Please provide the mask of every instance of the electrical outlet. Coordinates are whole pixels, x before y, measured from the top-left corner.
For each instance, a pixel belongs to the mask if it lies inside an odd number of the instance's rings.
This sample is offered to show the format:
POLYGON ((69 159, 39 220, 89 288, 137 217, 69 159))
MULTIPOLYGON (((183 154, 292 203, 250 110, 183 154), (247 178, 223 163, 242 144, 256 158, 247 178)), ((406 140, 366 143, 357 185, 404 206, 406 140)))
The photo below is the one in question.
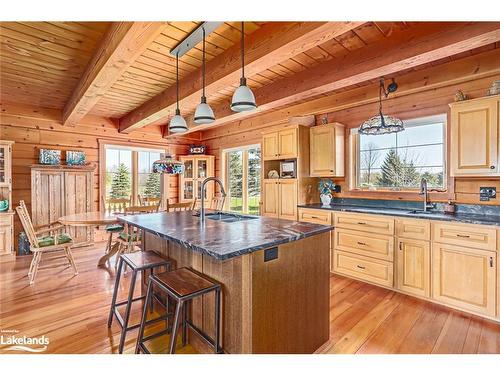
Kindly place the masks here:
POLYGON ((480 195, 480 201, 488 201, 491 199, 496 199, 496 187, 480 187, 479 191, 480 195))

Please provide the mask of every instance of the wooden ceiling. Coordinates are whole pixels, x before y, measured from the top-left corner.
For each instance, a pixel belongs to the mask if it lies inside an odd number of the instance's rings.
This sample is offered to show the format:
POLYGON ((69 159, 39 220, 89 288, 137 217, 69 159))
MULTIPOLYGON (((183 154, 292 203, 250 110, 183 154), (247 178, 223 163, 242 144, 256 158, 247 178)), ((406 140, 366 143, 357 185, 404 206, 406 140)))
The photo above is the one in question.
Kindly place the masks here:
MULTIPOLYGON (((497 48, 500 37, 500 23, 337 22, 245 22, 247 82, 257 96, 259 110, 254 113, 232 114, 228 108, 231 97, 239 83, 240 67, 240 22, 225 22, 207 37, 207 98, 219 119, 209 127, 231 122, 264 111, 371 84, 381 75, 389 74, 394 76, 497 48)), ((0 102, 17 103, 62 110, 62 122, 74 126, 86 113, 119 119, 120 130, 126 132, 153 124, 167 124, 175 106, 175 60, 168 52, 198 26, 199 22, 1 22, 0 27, 0 102)), ((183 115, 190 119, 200 98, 202 52, 200 44, 179 59, 181 106, 183 115)), ((202 129, 194 126, 190 131, 202 129)))

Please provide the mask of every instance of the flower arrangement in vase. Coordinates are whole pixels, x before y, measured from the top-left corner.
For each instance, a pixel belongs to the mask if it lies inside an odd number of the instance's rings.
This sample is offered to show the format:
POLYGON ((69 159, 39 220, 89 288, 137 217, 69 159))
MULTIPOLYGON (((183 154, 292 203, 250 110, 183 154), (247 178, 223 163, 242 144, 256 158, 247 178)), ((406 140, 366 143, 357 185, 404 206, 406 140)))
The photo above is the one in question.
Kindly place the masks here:
POLYGON ((332 198, 332 196, 331 192, 335 190, 336 186, 331 180, 327 179, 320 179, 318 186, 318 190, 320 193, 320 198, 323 206, 329 206, 331 202, 332 198))

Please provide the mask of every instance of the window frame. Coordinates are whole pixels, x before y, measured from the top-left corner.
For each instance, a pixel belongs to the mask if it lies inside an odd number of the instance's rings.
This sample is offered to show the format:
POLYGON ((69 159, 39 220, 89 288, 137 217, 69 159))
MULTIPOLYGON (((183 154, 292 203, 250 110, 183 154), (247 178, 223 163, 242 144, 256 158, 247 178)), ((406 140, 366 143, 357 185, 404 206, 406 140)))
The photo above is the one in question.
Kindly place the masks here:
MULTIPOLYGON (((372 188, 365 188, 359 187, 360 155, 360 145, 358 128, 351 128, 349 134, 350 151, 349 156, 350 167, 349 190, 355 192, 385 193, 389 192, 404 193, 414 193, 419 191, 419 187, 411 188, 397 188, 383 187, 374 189, 372 188)), ((443 187, 428 189, 440 193, 448 193, 448 147, 448 135, 447 126, 448 120, 446 112, 435 115, 409 119, 404 121, 405 127, 415 127, 431 123, 435 123, 439 122, 443 124, 443 187)))
POLYGON ((262 178, 263 168, 262 145, 260 142, 254 144, 238 146, 236 147, 226 148, 221 151, 221 158, 222 166, 221 170, 222 174, 222 179, 228 198, 224 204, 224 210, 229 212, 230 206, 229 185, 228 156, 227 158, 228 153, 236 151, 243 151, 242 159, 243 167, 242 185, 247 194, 242 194, 242 214, 248 214, 248 150, 256 148, 259 148, 261 153, 261 160, 260 180, 261 184, 259 206, 259 215, 260 213, 260 207, 262 196, 262 178))
MULTIPOLYGON (((135 143, 103 140, 99 139, 99 206, 101 210, 104 206, 105 192, 106 160, 106 149, 109 148, 122 149, 132 151, 131 161, 132 165, 131 176, 131 204, 135 206, 140 204, 138 200, 138 151, 160 151, 160 157, 168 153, 167 148, 163 146, 152 144, 135 143)), ((166 181, 167 176, 162 173, 161 182, 162 203, 165 203, 168 198, 168 184, 166 181)))

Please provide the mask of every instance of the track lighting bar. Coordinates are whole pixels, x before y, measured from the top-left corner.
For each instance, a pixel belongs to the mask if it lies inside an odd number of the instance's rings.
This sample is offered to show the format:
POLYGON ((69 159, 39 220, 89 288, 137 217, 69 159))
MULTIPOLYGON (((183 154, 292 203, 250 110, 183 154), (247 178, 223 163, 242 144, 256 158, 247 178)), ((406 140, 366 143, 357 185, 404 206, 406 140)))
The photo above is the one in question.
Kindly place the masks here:
POLYGON ((181 57, 199 43, 203 40, 203 28, 205 31, 205 36, 207 36, 220 26, 224 22, 203 22, 194 30, 188 35, 170 51, 170 55, 181 57))

